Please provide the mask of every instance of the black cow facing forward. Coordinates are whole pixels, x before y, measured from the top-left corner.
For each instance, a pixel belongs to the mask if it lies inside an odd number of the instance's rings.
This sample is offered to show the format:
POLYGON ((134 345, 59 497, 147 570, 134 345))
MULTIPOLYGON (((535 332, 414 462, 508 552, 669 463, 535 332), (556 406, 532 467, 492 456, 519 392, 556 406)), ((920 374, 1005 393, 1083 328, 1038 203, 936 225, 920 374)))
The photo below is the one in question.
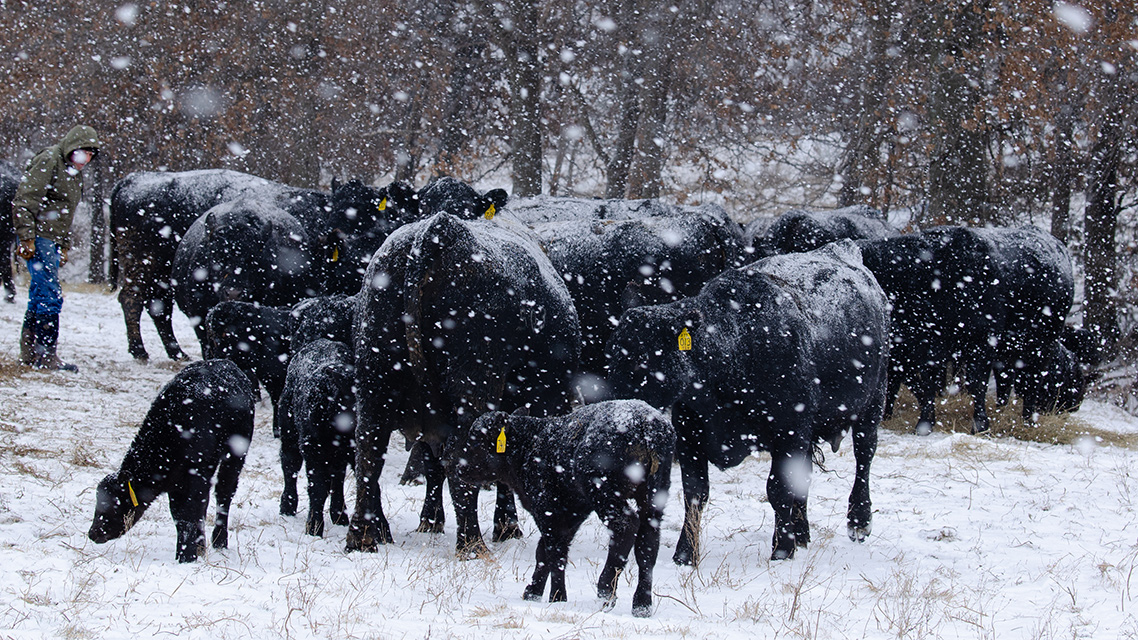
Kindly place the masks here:
POLYGON ((360 290, 364 274, 372 256, 391 232, 405 224, 419 219, 418 195, 412 187, 402 182, 394 182, 381 189, 374 189, 358 181, 350 181, 344 184, 333 183, 331 201, 330 225, 332 229, 321 264, 323 268, 323 292, 328 295, 338 294, 353 295, 360 290))
POLYGON ((771 558, 788 558, 811 538, 806 513, 808 486, 817 442, 828 442, 836 449, 845 432, 852 432, 857 469, 849 501, 848 534, 859 542, 871 533, 869 473, 877 442, 877 426, 883 412, 888 359, 889 322, 885 294, 860 262, 857 246, 845 240, 809 253, 773 257, 727 271, 709 282, 697 296, 664 305, 627 310, 609 343, 610 365, 609 379, 615 396, 642 399, 661 409, 671 407, 686 504, 685 524, 673 559, 680 565, 697 562, 701 512, 708 499, 708 462, 722 468, 735 467, 755 450, 769 451, 773 459, 766 492, 776 516, 771 558))
POLYGON ((226 548, 228 540, 228 513, 253 430, 254 396, 251 383, 236 365, 226 360, 207 360, 190 364, 162 388, 147 414, 118 471, 105 477, 98 485, 94 518, 88 534, 91 540, 100 544, 119 537, 129 530, 158 496, 168 492, 170 510, 177 529, 177 561, 192 563, 205 548, 204 526, 212 477, 217 474, 215 493, 217 511, 211 540, 213 548, 226 548))
POLYGON ((444 458, 457 477, 472 484, 503 482, 513 489, 541 532, 533 578, 524 595, 526 600, 541 600, 547 579, 551 579, 550 602, 566 601, 565 571, 569 546, 576 532, 589 514, 595 512, 611 531, 608 559, 597 582, 598 595, 609 608, 615 604, 617 581, 634 546, 640 575, 633 599, 633 614, 642 618, 651 614, 652 575, 659 547, 660 527, 668 494, 676 434, 665 416, 641 401, 612 401, 582 406, 566 416, 543 419, 496 412, 486 414, 451 438, 444 458))
POLYGON ((765 237, 758 240, 756 252, 791 253, 807 252, 841 239, 862 240, 876 240, 897 236, 898 232, 885 220, 881 211, 865 206, 851 206, 833 210, 792 210, 781 215, 766 232, 765 237))
MULTIPOLYGON (((575 308, 563 282, 542 251, 538 239, 518 224, 500 220, 467 222, 443 213, 401 228, 389 237, 371 262, 358 301, 353 329, 357 385, 356 506, 348 536, 348 549, 376 550, 376 546, 393 540, 381 507, 379 478, 391 434, 400 429, 409 440, 423 439, 431 448, 434 472, 427 473, 427 499, 421 519, 421 529, 428 530, 442 519, 442 467, 436 458, 455 427, 469 424, 485 411, 528 406, 535 415, 567 413, 571 395, 571 381, 579 354, 580 333, 575 308)), ((457 547, 460 553, 485 549, 476 515, 476 489, 450 481, 458 526, 457 547)), ((510 496, 494 515, 496 537, 516 528, 508 512, 514 503, 510 496)))
POLYGON ((463 181, 450 177, 441 177, 433 180, 418 192, 419 214, 422 219, 442 212, 466 220, 473 220, 481 218, 492 219, 507 203, 508 195, 503 189, 494 189, 481 194, 463 181))
POLYGON ((12 258, 13 249, 16 239, 12 215, 12 201, 22 176, 16 166, 6 161, 0 160, 0 283, 4 287, 6 302, 15 302, 16 290, 13 279, 12 258))

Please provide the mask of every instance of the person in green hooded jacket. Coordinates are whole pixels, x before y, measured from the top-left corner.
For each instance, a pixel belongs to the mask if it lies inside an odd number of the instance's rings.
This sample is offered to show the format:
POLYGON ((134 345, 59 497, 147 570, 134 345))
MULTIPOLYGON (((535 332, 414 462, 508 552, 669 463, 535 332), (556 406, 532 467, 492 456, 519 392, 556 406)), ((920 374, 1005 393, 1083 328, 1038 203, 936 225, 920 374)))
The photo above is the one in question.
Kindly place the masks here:
POLYGON ((20 363, 38 368, 72 371, 78 370, 75 365, 61 361, 56 354, 59 328, 59 317, 63 300, 58 274, 60 265, 66 263, 71 244, 71 226, 82 192, 81 170, 95 157, 101 145, 93 127, 82 125, 74 127, 56 144, 42 150, 30 161, 12 202, 13 225, 19 242, 17 255, 27 261, 30 276, 29 299, 21 337, 20 363))

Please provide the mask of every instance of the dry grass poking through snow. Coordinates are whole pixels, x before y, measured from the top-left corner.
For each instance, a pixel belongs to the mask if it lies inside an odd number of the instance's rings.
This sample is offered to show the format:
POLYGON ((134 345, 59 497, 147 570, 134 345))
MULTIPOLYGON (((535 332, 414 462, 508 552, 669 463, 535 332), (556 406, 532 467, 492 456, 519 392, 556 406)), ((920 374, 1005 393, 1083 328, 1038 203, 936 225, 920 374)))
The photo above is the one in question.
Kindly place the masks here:
MULTIPOLYGON (((1011 437, 1019 440, 1058 445, 1075 445, 1089 438, 1095 444, 1101 446, 1108 445, 1138 450, 1138 434, 1124 434, 1096 428, 1072 413, 1042 414, 1034 424, 1026 423, 1022 417, 1020 400, 1015 397, 1004 407, 998 407, 990 395, 985 405, 991 422, 990 435, 996 437, 1011 437)), ((969 395, 961 393, 938 398, 936 402, 937 423, 933 431, 970 434, 972 426, 973 403, 969 395)), ((882 428, 899 433, 911 433, 920 414, 915 397, 903 386, 891 418, 882 423, 882 428)))

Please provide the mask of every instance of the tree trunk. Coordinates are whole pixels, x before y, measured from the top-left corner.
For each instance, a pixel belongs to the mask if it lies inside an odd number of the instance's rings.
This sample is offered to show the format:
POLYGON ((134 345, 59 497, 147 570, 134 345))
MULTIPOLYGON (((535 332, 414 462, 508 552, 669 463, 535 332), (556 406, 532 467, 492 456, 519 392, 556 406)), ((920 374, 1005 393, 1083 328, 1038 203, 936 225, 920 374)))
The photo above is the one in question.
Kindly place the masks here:
POLYGON ((1118 190, 1118 173, 1121 155, 1120 127, 1117 122, 1118 112, 1113 108, 1114 100, 1105 101, 1091 155, 1087 189, 1087 204, 1084 219, 1085 245, 1085 295, 1084 326, 1093 332, 1106 355, 1111 354, 1119 336, 1116 264, 1116 233, 1119 211, 1117 200, 1118 190))
POLYGON ((1073 167, 1073 119, 1070 105, 1064 105, 1056 121, 1056 137, 1051 179, 1051 201, 1052 207, 1051 230, 1052 235, 1064 243, 1068 241, 1070 222, 1070 204, 1072 192, 1073 167))
POLYGON ((517 196, 529 196, 540 195, 542 190, 542 131, 540 119, 542 70, 540 64, 538 39, 537 34, 539 15, 537 0, 511 0, 512 32, 509 36, 507 54, 511 72, 511 104, 510 117, 513 194, 517 196))
POLYGON ((980 70, 972 59, 981 45, 985 0, 972 0, 961 5, 943 21, 948 25, 933 65, 934 77, 929 113, 935 144, 929 167, 929 216, 934 223, 961 224, 981 224, 992 220, 988 179, 989 168, 986 156, 986 128, 978 117, 980 70))
POLYGON ((865 4, 869 27, 869 40, 865 47, 864 81, 861 86, 857 118, 849 143, 845 151, 841 172, 843 181, 838 197, 838 204, 842 207, 870 202, 878 206, 874 177, 880 170, 880 148, 884 138, 882 134, 884 87, 889 73, 887 51, 889 39, 892 11, 883 11, 879 0, 870 0, 865 4))

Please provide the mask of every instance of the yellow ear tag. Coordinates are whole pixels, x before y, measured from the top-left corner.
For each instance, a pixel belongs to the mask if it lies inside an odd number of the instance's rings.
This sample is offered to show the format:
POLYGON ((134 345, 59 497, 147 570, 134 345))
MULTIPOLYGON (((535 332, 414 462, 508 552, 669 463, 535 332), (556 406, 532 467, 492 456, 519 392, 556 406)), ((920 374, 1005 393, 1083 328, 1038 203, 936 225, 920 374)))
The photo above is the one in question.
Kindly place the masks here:
POLYGON ((506 450, 506 438, 505 427, 503 426, 500 433, 497 438, 496 445, 496 453, 504 453, 506 450))
POLYGON ((338 260, 338 247, 334 247, 333 253, 331 258, 332 262, 337 262, 338 260))
POLYGON ((136 495, 133 489, 132 484, 128 480, 128 490, 131 501, 134 507, 138 507, 139 505, 136 495))
POLYGON ((377 208, 379 212, 385 211, 387 204, 387 199, 385 198, 384 197, 378 205, 377 208))
POLYGON ((687 328, 684 328, 680 333, 678 337, 678 347, 680 351, 690 351, 692 347, 692 340, 687 328))
POLYGON ((488 220, 492 220, 496 212, 496 208, 492 203, 485 213, 483 217, 488 220))

